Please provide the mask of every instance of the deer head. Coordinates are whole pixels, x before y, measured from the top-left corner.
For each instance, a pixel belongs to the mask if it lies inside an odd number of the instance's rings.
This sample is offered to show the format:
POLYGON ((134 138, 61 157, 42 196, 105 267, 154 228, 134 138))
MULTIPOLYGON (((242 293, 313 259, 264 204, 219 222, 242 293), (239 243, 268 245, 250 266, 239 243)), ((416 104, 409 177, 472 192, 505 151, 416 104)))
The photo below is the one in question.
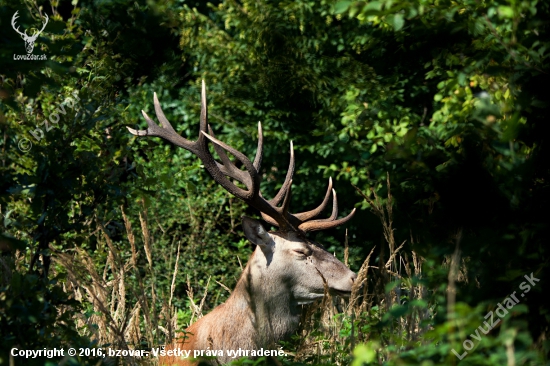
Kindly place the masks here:
POLYGON ((29 54, 33 52, 35 42, 37 38, 42 32, 45 28, 47 24, 49 19, 47 14, 44 14, 45 18, 45 22, 40 30, 35 32, 31 37, 26 34, 26 29, 23 33, 19 30, 19 26, 16 26, 16 21, 19 16, 17 10, 12 18, 11 24, 13 28, 23 39, 25 43, 26 52, 29 54))
MULTIPOLYGON (((300 313, 299 306, 323 297, 326 289, 333 294, 346 296, 350 294, 356 275, 341 262, 317 244, 307 239, 306 232, 332 228, 347 222, 355 214, 355 209, 346 217, 337 219, 338 209, 336 194, 330 178, 325 198, 318 207, 307 212, 291 213, 289 207, 295 161, 292 141, 290 145, 290 162, 286 177, 278 193, 270 200, 265 199, 260 191, 263 138, 261 124, 258 123, 258 145, 255 158, 252 163, 245 155, 216 138, 207 120, 206 88, 203 80, 202 86, 200 128, 198 140, 190 141, 177 134, 165 116, 155 93, 154 104, 156 115, 162 126, 157 125, 143 110, 142 113, 149 126, 146 130, 127 129, 135 136, 158 136, 197 155, 213 179, 231 193, 259 211, 264 221, 280 229, 269 233, 258 220, 243 217, 243 226, 246 237, 257 246, 231 296, 223 306, 219 306, 188 329, 192 334, 190 339, 183 347, 189 349, 217 349, 232 350, 264 347, 285 338, 297 328, 300 313), (332 213, 329 218, 321 219, 317 218, 327 205, 332 195, 333 200, 332 213), (231 154, 245 167, 244 171, 238 168, 229 158, 226 152, 231 154), (208 143, 212 144, 221 162, 216 161, 208 149, 208 143), (232 180, 240 182, 245 188, 235 185, 232 180)), ((218 362, 228 362, 231 358, 218 358, 218 362)), ((166 364, 174 361, 164 360, 166 364)))
POLYGON ((285 293, 275 293, 271 290, 270 298, 286 298, 294 305, 301 305, 308 304, 324 296, 326 288, 331 294, 347 297, 350 293, 356 275, 330 253, 323 249, 320 245, 309 240, 299 231, 280 231, 267 233, 260 222, 247 217, 243 217, 243 226, 246 236, 250 242, 257 245, 256 253, 251 260, 251 273, 257 272, 259 277, 263 277, 270 287, 279 287, 285 293))

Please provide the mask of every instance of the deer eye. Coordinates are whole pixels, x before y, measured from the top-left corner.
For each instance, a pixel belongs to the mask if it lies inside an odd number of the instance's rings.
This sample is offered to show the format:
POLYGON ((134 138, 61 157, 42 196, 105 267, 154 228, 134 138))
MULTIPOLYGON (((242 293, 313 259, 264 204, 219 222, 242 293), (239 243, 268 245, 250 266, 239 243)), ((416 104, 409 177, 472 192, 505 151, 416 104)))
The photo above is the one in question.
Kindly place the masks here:
POLYGON ((301 256, 307 257, 309 254, 306 250, 302 249, 294 249, 293 251, 297 254, 301 256))

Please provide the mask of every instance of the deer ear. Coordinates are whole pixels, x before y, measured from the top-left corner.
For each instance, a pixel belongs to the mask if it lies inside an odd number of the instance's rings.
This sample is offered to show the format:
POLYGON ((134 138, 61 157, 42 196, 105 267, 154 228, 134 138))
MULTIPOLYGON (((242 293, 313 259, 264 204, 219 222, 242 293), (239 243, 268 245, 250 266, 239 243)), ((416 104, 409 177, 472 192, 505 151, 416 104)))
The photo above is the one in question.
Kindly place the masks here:
POLYGON ((244 230, 246 236, 250 242, 263 248, 270 246, 272 246, 272 239, 265 229, 263 227, 259 221, 243 216, 242 219, 242 223, 244 230))

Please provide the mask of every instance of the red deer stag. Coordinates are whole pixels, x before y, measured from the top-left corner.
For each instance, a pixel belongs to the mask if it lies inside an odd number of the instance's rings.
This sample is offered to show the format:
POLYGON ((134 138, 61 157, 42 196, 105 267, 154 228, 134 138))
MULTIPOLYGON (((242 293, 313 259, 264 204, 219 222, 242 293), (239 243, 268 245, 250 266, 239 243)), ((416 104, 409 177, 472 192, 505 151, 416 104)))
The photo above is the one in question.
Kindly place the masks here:
POLYGON ((193 357, 201 354, 200 350, 216 351, 217 360, 211 360, 212 364, 226 363, 238 356, 252 355, 252 350, 276 349, 276 344, 296 331, 301 313, 301 305, 310 303, 324 296, 325 283, 330 293, 342 296, 349 296, 356 275, 334 256, 306 238, 305 233, 312 231, 333 228, 346 222, 353 216, 355 209, 345 218, 337 219, 337 202, 331 179, 323 201, 319 207, 307 212, 293 214, 289 212, 292 178, 294 170, 294 156, 292 144, 290 150, 290 164, 284 183, 274 198, 270 200, 265 199, 260 191, 263 138, 260 123, 258 127, 259 139, 255 158, 253 163, 243 154, 216 138, 208 124, 205 85, 203 80, 201 100, 200 131, 197 141, 190 141, 177 134, 163 113, 155 93, 154 108, 162 127, 153 122, 146 113, 142 113, 148 125, 147 130, 127 129, 136 136, 157 136, 190 151, 199 157, 211 176, 228 191, 259 211, 266 222, 279 228, 276 232, 267 232, 258 220, 243 217, 242 224, 246 236, 256 247, 234 290, 226 302, 190 326, 186 331, 187 339, 168 347, 176 356, 161 357, 160 364, 191 365, 193 357), (332 215, 327 219, 315 219, 326 206, 332 193, 333 199, 332 215), (246 171, 240 169, 227 157, 226 150, 242 163, 246 171), (208 148, 208 142, 212 143, 221 163, 214 159, 208 148), (242 183, 247 189, 239 188, 232 180, 242 183), (232 353, 240 349, 245 351, 239 354, 232 353))

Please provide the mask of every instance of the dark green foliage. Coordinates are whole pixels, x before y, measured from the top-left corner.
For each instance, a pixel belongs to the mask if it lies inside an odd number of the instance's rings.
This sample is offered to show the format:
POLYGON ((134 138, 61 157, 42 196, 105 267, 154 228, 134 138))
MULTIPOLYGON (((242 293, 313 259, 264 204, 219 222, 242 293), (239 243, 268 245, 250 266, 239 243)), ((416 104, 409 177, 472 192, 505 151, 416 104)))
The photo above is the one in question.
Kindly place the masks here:
MULTIPOLYGON (((0 300, 2 305, 0 309, 0 325, 2 332, 0 351, 0 364, 7 364, 9 359, 9 351, 13 348, 20 350, 61 349, 65 348, 65 356, 67 348, 94 347, 76 332, 74 314, 82 309, 81 304, 68 296, 58 282, 58 276, 47 281, 42 280, 36 275, 28 275, 14 270, 8 283, 3 283, 0 292, 0 300)), ((48 362, 54 365, 64 358, 58 354, 53 357, 39 357, 27 359, 24 364, 33 365, 42 365, 48 362)), ((65 362, 69 364, 84 364, 93 363, 93 358, 65 357, 65 362)), ((4 268, 3 276, 8 276, 5 271, 9 268, 4 268)))
MULTIPOLYGON (((542 289, 547 286, 550 189, 548 138, 549 74, 548 60, 550 4, 542 1, 270 1, 224 1, 211 4, 182 1, 60 1, 0 2, 0 129, 0 191, 2 271, 0 298, 2 360, 13 345, 30 348, 88 345, 92 332, 77 328, 73 315, 81 312, 90 320, 95 307, 77 302, 62 290, 70 270, 49 260, 53 250, 78 257, 76 247, 88 252, 104 281, 118 279, 108 260, 114 249, 108 248, 102 226, 125 264, 132 261, 132 250, 122 216, 122 207, 136 231, 146 212, 155 261, 149 266, 143 246, 126 283, 128 301, 144 295, 151 303, 150 314, 164 314, 171 287, 177 247, 182 246, 172 302, 183 328, 192 317, 186 291, 205 296, 204 313, 223 301, 229 294, 213 280, 232 288, 253 246, 241 238, 240 216, 255 214, 212 182, 193 155, 157 139, 134 139, 124 126, 144 126, 140 109, 154 116, 152 92, 156 92, 168 118, 179 133, 194 141, 198 132, 200 79, 207 81, 210 123, 218 137, 251 156, 255 153, 258 121, 262 122, 265 139, 262 191, 271 198, 286 175, 289 140, 294 142, 297 162, 291 210, 306 211, 321 200, 329 176, 334 177, 342 215, 356 206, 360 209, 349 225, 350 265, 356 271, 376 244, 367 278, 369 307, 361 314, 336 316, 340 338, 328 338, 325 328, 311 329, 307 336, 321 341, 317 352, 282 362, 332 363, 439 364, 507 364, 511 351, 519 365, 547 362, 549 316, 542 289), (531 272, 540 281, 523 301, 460 362, 450 351, 463 352, 462 343, 483 321, 486 313, 519 287, 531 272), (400 278, 382 269, 389 257, 384 226, 372 212, 376 209, 357 194, 351 183, 367 194, 374 191, 384 204, 388 198, 387 173, 391 182, 392 232, 396 245, 406 241, 401 253, 413 275, 396 265, 400 278), (25 53, 22 40, 9 24, 16 10, 22 30, 40 25, 39 12, 49 14, 50 22, 37 41, 34 53, 48 55, 45 61, 14 60, 12 55, 25 53), (402 323, 419 317, 420 339, 398 331, 402 323), (424 259, 421 271, 414 271, 408 259, 413 253, 424 259), (57 112, 61 118, 48 132, 42 122, 57 112), (453 254, 459 254, 459 276, 450 276, 453 254), (33 142, 29 152, 20 150, 22 141, 33 142), (421 300, 414 291, 422 286, 428 290, 421 300), (142 295, 138 283, 155 291, 142 295), (450 288, 456 288, 456 302, 449 299, 450 288)), ((343 228, 313 235, 331 251, 342 252, 343 228)), ((285 349, 303 346, 304 337, 296 337, 285 349)), ((160 343, 170 338, 159 332, 150 336, 160 343)), ((152 347, 145 335, 140 347, 152 347)), ((148 241, 136 234, 138 247, 148 241)))

